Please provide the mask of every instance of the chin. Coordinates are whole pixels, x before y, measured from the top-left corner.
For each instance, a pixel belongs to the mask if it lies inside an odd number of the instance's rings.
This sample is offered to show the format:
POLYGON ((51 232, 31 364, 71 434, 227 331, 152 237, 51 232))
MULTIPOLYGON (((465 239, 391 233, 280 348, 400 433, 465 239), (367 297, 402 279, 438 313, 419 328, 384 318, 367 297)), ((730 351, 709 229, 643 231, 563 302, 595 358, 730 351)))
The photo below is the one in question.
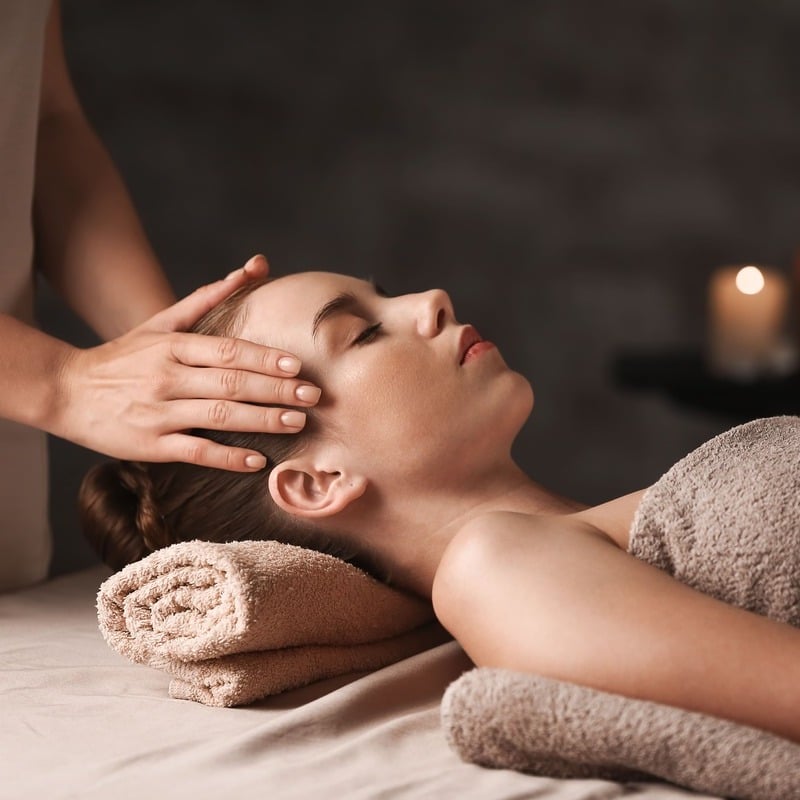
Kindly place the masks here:
POLYGON ((490 407, 486 407, 487 414, 485 418, 491 420, 491 425, 484 426, 486 430, 491 432, 491 438, 496 443, 511 444, 530 416, 534 406, 534 393, 531 383, 522 374, 509 370, 498 384, 490 402, 490 407))

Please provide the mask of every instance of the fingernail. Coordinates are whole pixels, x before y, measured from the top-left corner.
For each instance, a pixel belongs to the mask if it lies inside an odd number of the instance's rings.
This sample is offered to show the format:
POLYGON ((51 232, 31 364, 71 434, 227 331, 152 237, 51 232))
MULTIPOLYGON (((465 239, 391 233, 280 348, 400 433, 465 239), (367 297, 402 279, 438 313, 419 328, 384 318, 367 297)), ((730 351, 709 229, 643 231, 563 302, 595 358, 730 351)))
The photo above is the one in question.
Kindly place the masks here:
MULTIPOLYGON (((252 257, 248 260, 244 266, 245 272, 252 270, 259 263, 259 259, 266 263, 266 257, 262 254, 257 254, 252 257)), ((261 271, 261 269, 256 271, 261 271)))
POLYGON ((295 394, 298 399, 312 404, 317 402, 321 395, 321 389, 312 385, 306 385, 308 384, 297 387, 295 394))
MULTIPOLYGON (((248 272, 251 272, 258 262, 259 259, 263 259, 266 264, 266 257, 262 254, 258 254, 249 259, 242 268, 238 268, 232 271, 227 275, 225 276, 224 280, 228 280, 233 278, 238 275, 243 274, 247 276, 248 272)), ((263 268, 255 270, 256 274, 263 272, 263 268)))
POLYGON ((278 366, 281 370, 290 375, 294 375, 299 372, 301 365, 300 361, 296 358, 288 356, 284 356, 279 359, 277 363, 278 366))
POLYGON ((265 467, 267 462, 265 457, 262 455, 247 455, 244 460, 246 466, 253 469, 261 469, 265 467))
POLYGON ((287 427, 298 429, 303 427, 306 420, 306 416, 304 413, 297 411, 286 411, 282 413, 280 418, 282 423, 287 427))

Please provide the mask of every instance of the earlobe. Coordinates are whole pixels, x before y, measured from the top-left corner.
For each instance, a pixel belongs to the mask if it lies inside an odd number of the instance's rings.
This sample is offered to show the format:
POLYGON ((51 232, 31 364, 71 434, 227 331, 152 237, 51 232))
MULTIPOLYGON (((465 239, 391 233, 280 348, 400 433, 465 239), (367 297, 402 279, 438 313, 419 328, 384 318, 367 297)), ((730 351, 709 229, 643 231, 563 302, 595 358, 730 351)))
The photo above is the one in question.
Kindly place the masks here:
POLYGON ((307 518, 322 518, 332 516, 342 511, 365 492, 368 480, 362 476, 349 474, 339 471, 329 471, 310 465, 291 460, 277 465, 272 471, 269 477, 269 491, 274 502, 283 510, 291 515, 307 518))

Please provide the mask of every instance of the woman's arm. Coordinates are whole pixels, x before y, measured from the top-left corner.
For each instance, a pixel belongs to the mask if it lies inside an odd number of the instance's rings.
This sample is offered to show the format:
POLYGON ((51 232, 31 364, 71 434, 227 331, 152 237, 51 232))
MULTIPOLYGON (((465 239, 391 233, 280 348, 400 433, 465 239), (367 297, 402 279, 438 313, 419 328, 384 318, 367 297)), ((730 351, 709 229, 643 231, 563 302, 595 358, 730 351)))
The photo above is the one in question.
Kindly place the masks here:
POLYGON ((436 574, 432 595, 436 613, 477 665, 528 671, 618 694, 701 712, 761 728, 800 743, 800 630, 719 601, 694 590, 614 546, 590 524, 567 517, 537 517, 501 511, 475 519, 452 540, 436 574))
POLYGON ((87 121, 74 90, 65 61, 62 42, 59 1, 54 1, 47 24, 42 81, 34 208, 37 257, 37 266, 69 304, 101 337, 107 340, 121 335, 173 303, 175 298, 145 235, 124 185, 107 152, 87 121))
POLYGON ((264 455, 248 449, 229 447, 186 433, 194 428, 294 433, 299 427, 285 423, 280 407, 261 405, 269 402, 294 408, 314 405, 317 400, 301 401, 296 395, 300 362, 287 352, 227 337, 202 336, 186 333, 197 320, 247 282, 267 275, 268 267, 263 255, 250 259, 245 267, 173 304, 174 297, 143 232, 118 172, 85 118, 69 77, 62 48, 59 2, 54 0, 47 23, 41 92, 34 205, 37 265, 74 309, 107 343, 88 349, 74 348, 6 314, 0 314, 0 416, 33 426, 116 458, 151 461, 183 461, 209 467, 248 472, 264 468, 264 455))

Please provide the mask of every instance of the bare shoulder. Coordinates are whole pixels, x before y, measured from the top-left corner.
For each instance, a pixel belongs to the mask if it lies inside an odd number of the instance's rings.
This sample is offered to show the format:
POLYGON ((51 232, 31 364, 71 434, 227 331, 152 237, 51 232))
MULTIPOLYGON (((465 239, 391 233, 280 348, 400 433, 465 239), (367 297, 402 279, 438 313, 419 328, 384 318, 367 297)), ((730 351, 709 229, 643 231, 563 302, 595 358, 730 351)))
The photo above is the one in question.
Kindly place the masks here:
POLYGON ((537 515, 520 512, 500 510, 479 513, 464 523, 453 538, 450 544, 458 546, 457 542, 463 542, 488 535, 499 534, 509 530, 529 530, 535 527, 544 519, 556 518, 556 515, 537 515))
POLYGON ((499 510, 482 513, 473 517, 462 526, 445 549, 440 566, 450 566, 466 553, 487 547, 493 548, 502 541, 503 552, 513 552, 515 541, 530 548, 541 533, 556 533, 560 530, 578 528, 613 544, 623 550, 627 550, 630 527, 637 507, 647 489, 643 489, 598 505, 568 514, 532 514, 520 512, 499 510))
POLYGON ((586 522, 593 526, 600 534, 605 536, 615 543, 619 548, 627 552, 629 543, 629 533, 634 516, 643 496, 648 489, 644 488, 599 505, 591 507, 566 516, 586 522))
POLYGON ((532 515, 508 511, 491 511, 474 516, 461 527, 446 546, 434 576, 431 598, 436 616, 447 627, 454 598, 459 596, 461 588, 484 575, 489 563, 491 554, 508 553, 520 536, 528 538, 535 532, 536 518, 532 515))
POLYGON ((480 596, 486 611, 497 615, 512 614, 527 603, 520 596, 520 587, 525 587, 564 548, 601 548, 618 551, 616 543, 588 520, 573 514, 532 514, 508 511, 493 511, 477 515, 466 522, 447 545, 434 575, 431 596, 434 612, 439 620, 463 645, 473 637, 475 628, 475 604, 480 596))
POLYGON ((554 538, 567 529, 574 530, 579 529, 592 537, 616 545, 612 540, 589 521, 576 515, 532 514, 509 511, 491 511, 474 516, 461 527, 445 548, 434 576, 432 594, 434 609, 441 618, 440 610, 445 613, 445 607, 453 597, 459 596, 463 586, 485 578, 491 574, 499 574, 518 563, 536 556, 538 550, 552 545, 554 538))
POLYGON ((467 554, 471 555, 476 551, 502 543, 504 548, 521 536, 528 538, 532 536, 549 520, 558 520, 557 516, 543 515, 533 515, 525 513, 509 511, 491 511, 479 514, 469 519, 456 533, 446 547, 439 566, 451 568, 467 554))

